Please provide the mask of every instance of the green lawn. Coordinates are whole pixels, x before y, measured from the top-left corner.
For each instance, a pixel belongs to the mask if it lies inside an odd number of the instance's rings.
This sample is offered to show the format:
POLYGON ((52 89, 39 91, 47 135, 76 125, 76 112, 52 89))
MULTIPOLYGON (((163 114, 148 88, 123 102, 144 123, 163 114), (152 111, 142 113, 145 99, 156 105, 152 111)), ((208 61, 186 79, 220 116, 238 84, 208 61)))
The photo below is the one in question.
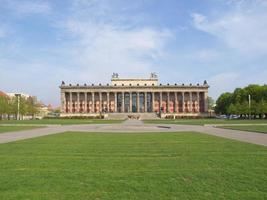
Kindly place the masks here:
POLYGON ((229 200, 246 199, 267 199, 267 148, 259 146, 197 133, 143 133, 137 134, 109 133, 79 133, 69 132, 10 143, 0 145, 0 199, 29 199, 44 199, 48 200, 61 199, 80 199, 84 200, 101 199, 136 199, 140 200, 173 199, 225 199, 229 200))
POLYGON ((144 120, 145 123, 164 124, 177 124, 192 125, 196 125, 215 124, 266 124, 267 126, 267 120, 249 120, 231 119, 232 120, 224 119, 175 119, 177 120, 171 119, 161 119, 157 120, 144 120))
POLYGON ((254 132, 267 133, 267 125, 247 125, 245 126, 222 126, 219 128, 223 128, 237 130, 250 131, 254 132))
POLYGON ((35 127, 31 126, 0 126, 0 133, 2 133, 14 131, 19 131, 32 129, 36 128, 40 128, 41 127, 33 126, 35 127))
POLYGON ((68 125, 75 124, 103 124, 108 123, 106 124, 115 123, 120 123, 124 120, 114 120, 96 119, 43 119, 39 120, 19 120, 21 121, 13 120, 4 120, 0 121, 0 124, 54 124, 68 125))

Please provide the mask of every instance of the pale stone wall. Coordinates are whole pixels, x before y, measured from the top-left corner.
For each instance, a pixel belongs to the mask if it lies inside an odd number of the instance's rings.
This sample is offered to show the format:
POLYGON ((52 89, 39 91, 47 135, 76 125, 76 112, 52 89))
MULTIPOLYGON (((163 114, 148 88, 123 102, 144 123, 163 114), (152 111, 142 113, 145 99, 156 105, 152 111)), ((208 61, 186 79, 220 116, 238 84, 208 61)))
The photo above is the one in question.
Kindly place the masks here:
POLYGON ((183 85, 162 85, 158 85, 158 80, 156 75, 152 73, 150 78, 146 79, 120 79, 117 74, 112 75, 111 85, 93 85, 89 86, 85 85, 79 86, 65 85, 64 81, 60 87, 61 91, 61 113, 65 115, 88 115, 102 113, 115 113, 122 112, 120 113, 145 112, 143 113, 152 112, 150 113, 156 112, 162 114, 174 114, 187 116, 190 115, 202 115, 208 112, 208 90, 209 86, 205 80, 203 85, 183 85))
POLYGON ((79 114, 108 112, 133 112, 132 108, 133 104, 133 95, 136 95, 137 101, 137 112, 153 112, 187 114, 191 113, 194 114, 200 114, 207 113, 207 104, 208 86, 200 86, 123 86, 61 86, 61 112, 65 114, 79 114), (125 100, 127 94, 128 95, 130 104, 129 109, 126 109, 126 104, 125 100), (119 105, 118 98, 119 94, 121 97, 121 105, 119 105), (143 99, 147 103, 141 104, 141 94, 143 99), (152 99, 148 102, 147 98, 149 94, 152 99), (150 103, 152 108, 149 111, 148 103, 150 103))
POLYGON ((158 80, 156 79, 112 79, 111 84, 113 86, 154 86, 152 85, 157 86, 158 84, 158 80))

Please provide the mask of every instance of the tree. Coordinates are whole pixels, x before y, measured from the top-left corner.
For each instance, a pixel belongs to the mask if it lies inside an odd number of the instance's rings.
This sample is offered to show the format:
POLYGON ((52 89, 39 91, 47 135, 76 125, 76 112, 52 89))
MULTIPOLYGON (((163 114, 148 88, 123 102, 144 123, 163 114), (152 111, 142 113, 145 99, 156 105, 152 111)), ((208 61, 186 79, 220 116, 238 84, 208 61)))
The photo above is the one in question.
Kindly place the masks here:
POLYGON ((32 116, 33 119, 34 117, 34 115, 38 113, 38 111, 36 103, 35 103, 33 98, 29 97, 26 101, 26 110, 27 114, 32 116))
POLYGON ((34 117, 34 115, 38 113, 38 106, 35 101, 34 98, 30 97, 27 98, 23 97, 17 97, 9 98, 6 96, 0 96, 0 121, 3 117, 3 115, 6 115, 10 120, 10 115, 12 115, 17 116, 18 112, 18 103, 19 105, 19 111, 20 115, 22 118, 23 120, 23 116, 28 115, 32 115, 30 116, 34 117))
POLYGON ((230 105, 232 102, 232 94, 230 93, 223 93, 218 99, 216 103, 215 112, 219 114, 228 114, 228 109, 230 105))
POLYGON ((261 117, 262 119, 264 114, 266 119, 267 118, 267 114, 266 116, 267 110, 267 101, 265 101, 262 99, 259 103, 258 107, 259 115, 260 119, 261 117))
POLYGON ((13 99, 9 99, 8 102, 8 109, 6 114, 7 114, 8 118, 9 120, 11 115, 15 115, 17 110, 17 106, 16 101, 13 97, 13 99))
POLYGON ((227 113, 236 114, 237 114, 237 110, 236 105, 235 105, 232 103, 231 103, 227 110, 227 113))
POLYGON ((208 109, 210 110, 214 109, 214 106, 215 102, 213 98, 212 97, 208 97, 208 109))
POLYGON ((248 101, 244 101, 241 103, 237 103, 238 107, 238 115, 240 115, 240 117, 243 117, 244 114, 245 116, 249 114, 249 105, 248 101))
POLYGON ((216 114, 237 114, 241 116, 246 116, 251 112, 255 119, 257 117, 263 118, 264 114, 267 119, 267 85, 259 86, 261 85, 250 85, 244 88, 239 88, 235 89, 233 93, 223 93, 218 99, 216 103, 217 104, 215 110, 216 114), (250 94, 251 98, 251 108, 249 111, 249 104, 248 99, 250 94))
POLYGON ((6 114, 8 110, 8 98, 4 96, 0 96, 0 120, 2 120, 4 114, 6 114))

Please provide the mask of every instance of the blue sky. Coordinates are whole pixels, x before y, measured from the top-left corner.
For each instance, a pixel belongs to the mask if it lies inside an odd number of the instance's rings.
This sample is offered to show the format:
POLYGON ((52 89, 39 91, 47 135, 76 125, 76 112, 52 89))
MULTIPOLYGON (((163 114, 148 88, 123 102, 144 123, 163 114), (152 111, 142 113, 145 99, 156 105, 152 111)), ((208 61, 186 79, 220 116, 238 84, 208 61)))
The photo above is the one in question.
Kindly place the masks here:
POLYGON ((55 106, 59 105, 59 86, 62 79, 67 83, 109 83, 112 72, 117 72, 122 77, 148 77, 151 71, 157 73, 161 83, 202 83, 206 79, 210 85, 210 96, 216 99, 220 93, 253 83, 267 84, 267 0, 136 0, 50 0, 0 0, 0 90, 8 92, 22 92, 35 95, 45 103, 51 103, 55 106))

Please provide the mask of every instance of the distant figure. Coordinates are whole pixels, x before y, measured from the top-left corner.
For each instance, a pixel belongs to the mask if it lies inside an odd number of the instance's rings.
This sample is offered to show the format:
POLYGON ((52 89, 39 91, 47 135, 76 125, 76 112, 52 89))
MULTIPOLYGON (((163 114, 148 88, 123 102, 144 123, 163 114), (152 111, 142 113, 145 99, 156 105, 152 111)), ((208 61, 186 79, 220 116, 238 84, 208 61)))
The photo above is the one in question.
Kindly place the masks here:
POLYGON ((62 81, 61 85, 65 85, 65 83, 66 82, 62 81))
POLYGON ((152 73, 151 74, 150 78, 158 78, 157 74, 154 72, 152 73))
POLYGON ((119 78, 119 77, 118 73, 113 73, 112 78, 119 78))

